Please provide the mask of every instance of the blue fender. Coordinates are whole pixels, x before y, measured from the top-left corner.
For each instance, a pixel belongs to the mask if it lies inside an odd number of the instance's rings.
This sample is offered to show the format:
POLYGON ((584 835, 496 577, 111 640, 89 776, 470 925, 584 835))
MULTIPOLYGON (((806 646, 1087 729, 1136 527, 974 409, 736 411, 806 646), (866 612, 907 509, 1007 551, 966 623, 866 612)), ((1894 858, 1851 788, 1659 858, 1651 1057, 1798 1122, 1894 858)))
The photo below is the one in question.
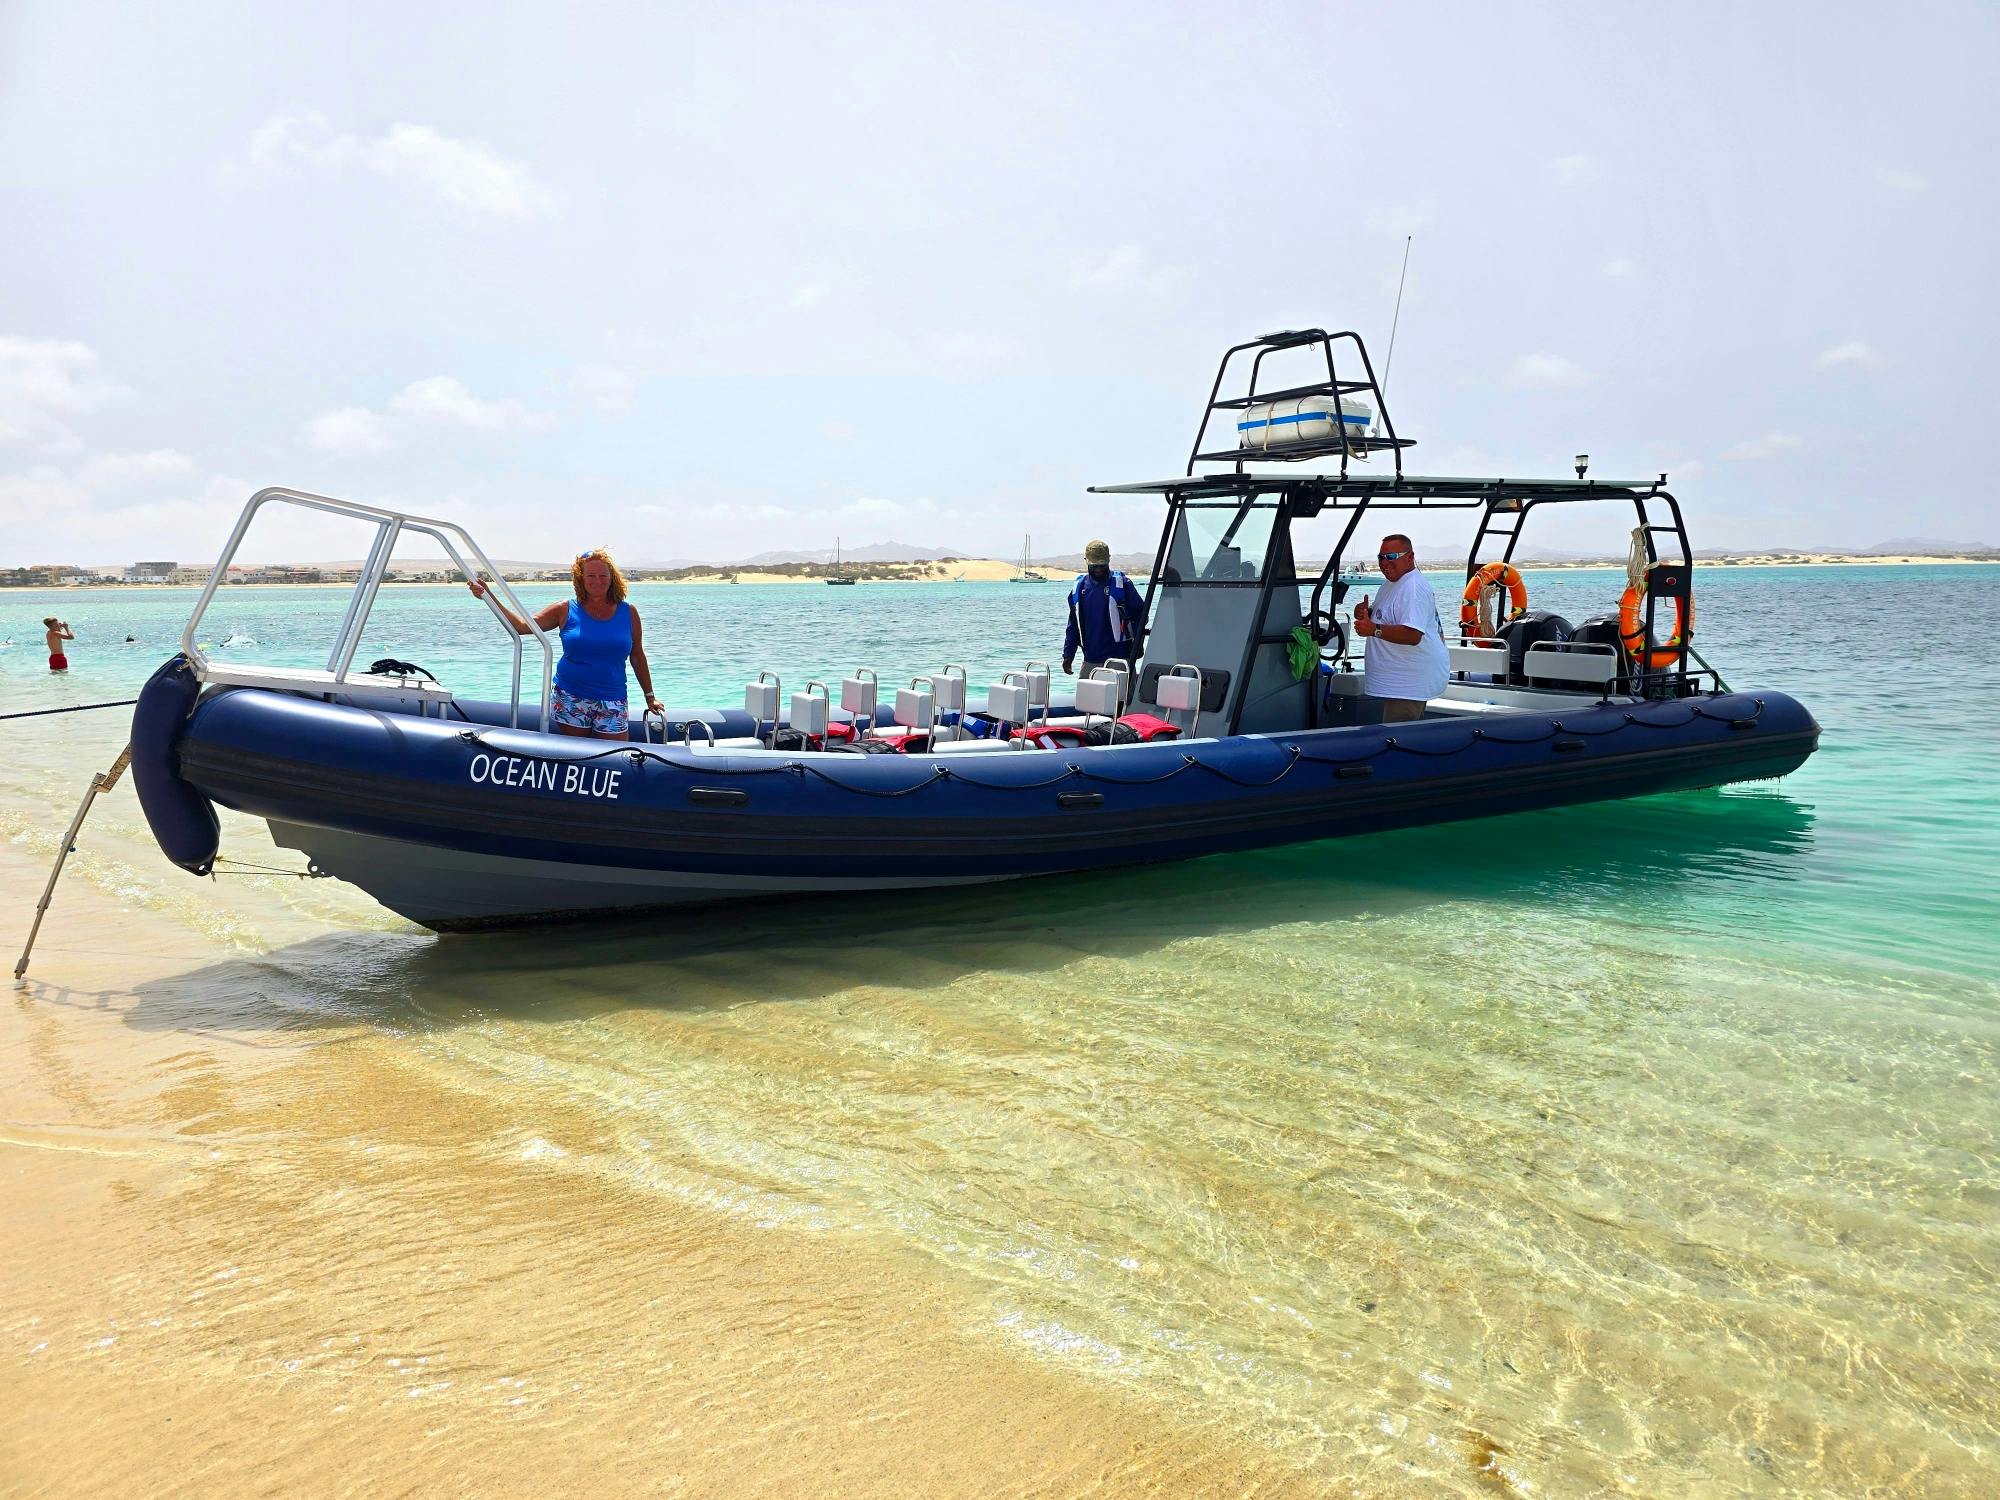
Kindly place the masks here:
POLYGON ((145 683, 137 701, 131 725, 131 772, 141 807, 156 841, 174 864, 196 875, 209 875, 219 848, 219 822, 211 801, 181 776, 177 746, 202 689, 184 655, 177 655, 161 666, 145 683))

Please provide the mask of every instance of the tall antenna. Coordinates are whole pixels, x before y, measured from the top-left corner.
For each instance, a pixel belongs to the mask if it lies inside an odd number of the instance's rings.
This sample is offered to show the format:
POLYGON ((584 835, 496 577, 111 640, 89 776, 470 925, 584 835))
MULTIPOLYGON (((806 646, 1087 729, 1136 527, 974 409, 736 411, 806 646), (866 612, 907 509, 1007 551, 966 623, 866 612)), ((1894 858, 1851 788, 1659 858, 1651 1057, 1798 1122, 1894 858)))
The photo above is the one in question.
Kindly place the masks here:
POLYGON ((1392 367, 1396 334, 1411 245, 1412 236, 1406 236, 1406 246, 1399 281, 1382 385, 1382 391, 1385 400, 1392 367))

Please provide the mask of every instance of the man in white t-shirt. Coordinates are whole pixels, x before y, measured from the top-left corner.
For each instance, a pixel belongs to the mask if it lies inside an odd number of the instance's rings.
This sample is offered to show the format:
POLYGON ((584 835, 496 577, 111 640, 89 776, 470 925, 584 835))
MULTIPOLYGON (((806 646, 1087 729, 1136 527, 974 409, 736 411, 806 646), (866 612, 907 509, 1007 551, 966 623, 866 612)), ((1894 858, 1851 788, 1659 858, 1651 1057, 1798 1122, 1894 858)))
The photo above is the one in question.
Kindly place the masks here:
POLYGON ((1448 654, 1432 585, 1415 563, 1413 544, 1406 535, 1393 534, 1383 539, 1377 560, 1385 582, 1372 603, 1366 596, 1354 607, 1355 630, 1368 640, 1364 681, 1366 695, 1382 702, 1382 723, 1398 723, 1421 719, 1426 701, 1443 693, 1449 678, 1448 654))

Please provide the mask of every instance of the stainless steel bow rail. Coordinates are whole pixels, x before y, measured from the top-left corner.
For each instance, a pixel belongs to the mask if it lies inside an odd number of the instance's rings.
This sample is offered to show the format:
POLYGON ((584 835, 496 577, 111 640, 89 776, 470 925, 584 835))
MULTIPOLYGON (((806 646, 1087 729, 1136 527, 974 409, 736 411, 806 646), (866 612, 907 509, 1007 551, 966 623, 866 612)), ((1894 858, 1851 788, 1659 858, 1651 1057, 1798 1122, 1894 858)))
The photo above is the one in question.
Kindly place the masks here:
MULTIPOLYGON (((507 619, 496 590, 528 625, 543 650, 539 728, 548 732, 554 646, 487 555, 463 528, 454 523, 278 487, 257 491, 246 504, 197 601, 181 637, 182 650, 196 676, 207 683, 334 696, 415 698, 421 709, 450 701, 450 690, 391 676, 352 671, 352 663, 399 538, 407 532, 435 538, 465 578, 480 576, 465 557, 469 552, 490 585, 483 601, 512 641, 513 667, 510 723, 519 729, 524 639, 507 619), (258 511, 273 501, 375 522, 377 532, 347 606, 324 670, 212 662, 195 642, 198 628, 258 511)), ((58 880, 85 819, 99 793, 113 789, 129 765, 132 749, 128 742, 109 770, 94 776, 64 836, 13 975, 22 979, 58 880)), ((126 705, 111 703, 41 711, 12 717, 126 705)))
POLYGON ((332 696, 369 694, 417 699, 421 705, 450 701, 449 690, 352 670, 352 662, 398 541, 406 533, 430 536, 441 545, 453 564, 468 580, 483 574, 490 586, 483 601, 513 643, 513 670, 510 723, 519 729, 524 640, 508 621, 496 591, 529 626, 542 651, 539 729, 548 733, 554 646, 493 563, 464 528, 455 523, 279 487, 269 487, 250 497, 182 632, 182 649, 197 677, 206 682, 332 696), (195 642, 199 624, 227 573, 251 523, 263 506, 275 502, 373 521, 377 532, 348 603, 324 671, 211 661, 195 642), (469 553, 479 570, 466 560, 469 553))

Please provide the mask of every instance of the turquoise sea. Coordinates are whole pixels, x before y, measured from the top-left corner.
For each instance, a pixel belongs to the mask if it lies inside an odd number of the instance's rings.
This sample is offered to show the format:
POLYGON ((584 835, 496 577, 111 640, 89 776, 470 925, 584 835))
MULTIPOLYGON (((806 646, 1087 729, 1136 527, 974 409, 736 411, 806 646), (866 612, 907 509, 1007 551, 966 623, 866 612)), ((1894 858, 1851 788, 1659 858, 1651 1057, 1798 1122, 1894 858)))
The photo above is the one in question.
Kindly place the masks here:
MULTIPOLYGON (((59 893, 36 972, 53 983, 155 930, 186 933, 185 963, 126 991, 101 978, 96 1011, 139 1033, 247 1038, 387 1067, 440 1097, 475 1093, 513 1123, 469 1150, 500 1172, 566 1174, 601 1193, 607 1215, 664 1199, 781 1237, 829 1237, 926 1279, 993 1348, 1270 1459, 1339 1494, 1981 1496, 2000 1488, 2000 673, 2000 569, 1972 566, 1700 569, 1701 647, 1737 689, 1781 689, 1807 702, 1826 730, 1818 756, 1782 783, 1593 806, 1083 878, 440 939, 415 931, 344 888, 272 874, 196 883, 159 859, 124 788, 94 813, 70 876, 134 918, 133 935, 78 928, 59 893)), ((769 668, 793 687, 870 666, 885 683, 960 662, 977 686, 1060 647, 1061 586, 939 585, 637 587, 657 684, 668 704, 739 703, 743 682, 769 668)), ((127 696, 174 647, 194 590, 0 592, 0 713, 127 696), (54 611, 77 631, 66 678, 45 671, 38 620, 54 611)), ((123 742, 119 712, 0 722, 0 841, 40 870, 87 779, 123 742)), ((467 694, 504 697, 508 644, 462 589, 388 588, 360 655, 410 658, 467 694)), ((227 588, 200 631, 217 656, 319 665, 346 591, 227 588)), ((1619 574, 1531 570, 1533 603, 1576 619, 1614 607, 1619 574)), ((202 1133, 209 1118, 165 1087, 122 1117, 135 1132, 202 1133)), ((269 1148, 311 1153, 325 1117, 260 1112, 254 1129, 269 1148)), ((229 818, 223 854, 284 867, 260 828, 229 818)), ((77 1359, 102 1330, 78 1310, 39 1356, 77 1359)), ((277 1179, 230 1186, 282 1218, 301 1190, 277 1179)), ((206 1334, 168 1319, 158 1359, 195 1359, 206 1334)), ((323 1367, 367 1400, 373 1368, 360 1353, 323 1367)), ((465 1377, 446 1395, 469 1421, 497 1389, 465 1377)), ((270 1103, 297 1084, 282 1068, 236 1085, 270 1103)), ((60 1015, 54 988, 21 1001, 60 1015)))

